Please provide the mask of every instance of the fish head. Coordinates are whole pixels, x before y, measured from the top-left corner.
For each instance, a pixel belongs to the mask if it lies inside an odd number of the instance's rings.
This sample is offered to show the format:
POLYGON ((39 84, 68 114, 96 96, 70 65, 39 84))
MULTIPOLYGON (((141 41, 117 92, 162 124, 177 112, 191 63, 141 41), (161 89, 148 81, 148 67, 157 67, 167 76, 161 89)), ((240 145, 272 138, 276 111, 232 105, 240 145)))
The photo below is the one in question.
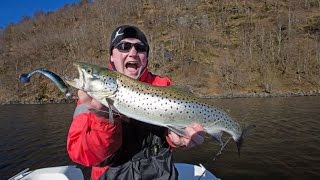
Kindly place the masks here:
POLYGON ((89 95, 98 96, 96 95, 103 96, 109 96, 113 94, 117 91, 117 75, 112 71, 104 67, 90 64, 86 63, 78 62, 73 64, 77 69, 79 74, 79 78, 70 79, 66 79, 66 82, 71 86, 84 91, 88 93, 89 95))

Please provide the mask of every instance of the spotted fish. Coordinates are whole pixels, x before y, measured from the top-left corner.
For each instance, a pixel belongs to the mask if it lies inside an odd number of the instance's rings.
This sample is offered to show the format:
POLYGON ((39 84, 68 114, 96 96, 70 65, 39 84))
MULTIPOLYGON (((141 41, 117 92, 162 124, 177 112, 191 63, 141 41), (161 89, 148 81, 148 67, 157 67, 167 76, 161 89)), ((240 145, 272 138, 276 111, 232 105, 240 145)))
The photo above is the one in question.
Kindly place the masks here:
POLYGON ((189 125, 193 123, 198 123, 203 126, 204 130, 222 145, 221 137, 224 132, 228 133, 235 141, 239 150, 242 143, 242 136, 243 132, 238 123, 231 119, 231 117, 223 111, 216 108, 204 102, 190 93, 172 86, 163 87, 155 86, 133 79, 115 71, 111 71, 104 67, 83 63, 75 63, 79 73, 79 78, 65 80, 70 85, 86 92, 92 97, 113 110, 131 118, 147 123, 159 126, 166 127, 180 135, 185 136, 184 129, 189 125))

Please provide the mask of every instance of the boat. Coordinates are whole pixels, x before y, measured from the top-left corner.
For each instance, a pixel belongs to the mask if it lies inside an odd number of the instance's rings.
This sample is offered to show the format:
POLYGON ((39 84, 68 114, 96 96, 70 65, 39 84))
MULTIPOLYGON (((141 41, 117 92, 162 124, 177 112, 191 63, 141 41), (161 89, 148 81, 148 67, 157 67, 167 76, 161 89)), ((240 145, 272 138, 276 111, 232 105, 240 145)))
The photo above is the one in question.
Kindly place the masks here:
MULTIPOLYGON (((26 169, 17 174, 9 179, 10 180, 84 180, 84 177, 82 172, 80 168, 79 168, 74 165, 69 165, 65 166, 62 166, 42 168, 34 170, 29 170, 29 168, 26 169)), ((215 176, 200 164, 199 166, 197 165, 182 163, 175 163, 175 165, 178 171, 179 175, 178 179, 181 180, 221 180, 215 176)))

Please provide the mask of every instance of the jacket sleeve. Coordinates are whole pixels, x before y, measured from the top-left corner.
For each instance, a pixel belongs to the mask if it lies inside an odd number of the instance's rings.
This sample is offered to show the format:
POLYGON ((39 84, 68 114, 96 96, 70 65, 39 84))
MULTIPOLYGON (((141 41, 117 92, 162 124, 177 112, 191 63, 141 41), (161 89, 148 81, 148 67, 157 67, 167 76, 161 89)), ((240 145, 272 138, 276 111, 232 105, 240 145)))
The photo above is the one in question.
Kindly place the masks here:
POLYGON ((122 132, 121 121, 115 118, 114 124, 111 124, 107 118, 101 117, 88 110, 85 105, 78 102, 68 134, 67 143, 67 150, 70 158, 75 162, 81 164, 85 166, 94 166, 103 161, 109 157, 119 149, 122 143, 122 132))

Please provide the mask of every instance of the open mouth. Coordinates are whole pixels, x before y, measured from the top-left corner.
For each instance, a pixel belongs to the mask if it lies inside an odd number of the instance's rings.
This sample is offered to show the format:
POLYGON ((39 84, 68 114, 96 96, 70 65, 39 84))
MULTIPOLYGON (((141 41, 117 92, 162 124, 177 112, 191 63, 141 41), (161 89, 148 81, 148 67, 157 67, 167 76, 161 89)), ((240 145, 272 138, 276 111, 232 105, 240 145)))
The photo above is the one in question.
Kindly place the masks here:
POLYGON ((85 86, 84 79, 84 72, 83 74, 82 70, 79 65, 75 63, 74 65, 74 67, 75 65, 78 70, 79 76, 78 78, 74 78, 66 77, 65 80, 69 85, 74 87, 78 89, 84 89, 84 84, 85 86))
POLYGON ((129 72, 134 73, 138 72, 139 68, 139 66, 137 62, 130 61, 132 62, 127 62, 125 65, 125 67, 129 72))

